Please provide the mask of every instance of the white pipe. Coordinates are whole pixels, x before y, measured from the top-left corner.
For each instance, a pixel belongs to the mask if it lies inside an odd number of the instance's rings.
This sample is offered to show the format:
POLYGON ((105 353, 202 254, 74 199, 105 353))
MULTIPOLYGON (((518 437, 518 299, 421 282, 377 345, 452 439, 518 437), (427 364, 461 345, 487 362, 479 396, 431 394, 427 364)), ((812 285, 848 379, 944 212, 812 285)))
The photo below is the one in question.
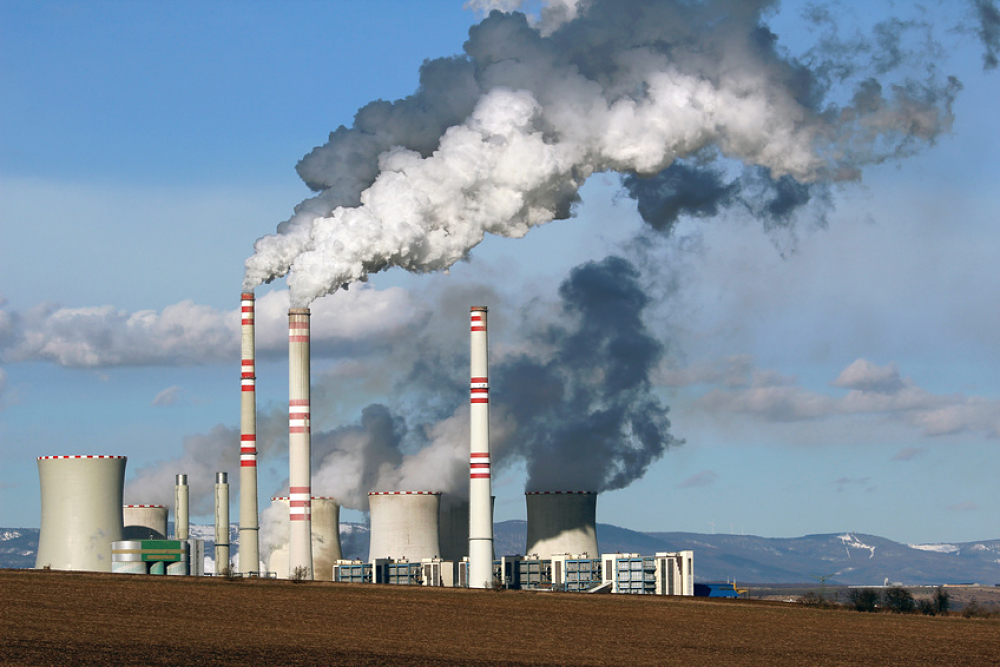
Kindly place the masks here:
POLYGON ((188 478, 187 474, 176 474, 175 497, 175 539, 181 540, 185 540, 189 539, 189 495, 188 478))
POLYGON ((469 572, 468 579, 470 588, 487 588, 493 585, 493 534, 491 469, 489 427, 489 405, 487 307, 483 306, 472 306, 470 312, 470 507, 469 532, 469 572))
POLYGON ((255 356, 255 312, 254 293, 245 291, 241 296, 241 419, 240 480, 240 516, 239 520, 240 572, 245 574, 259 572, 259 531, 257 477, 255 356))
POLYGON ((230 552, 229 501, 229 494, 228 473, 219 471, 216 475, 215 494, 215 571, 217 575, 227 573, 229 569, 230 552))
POLYGON ((306 308, 293 308, 288 310, 289 322, 289 511, 290 528, 289 549, 289 578, 313 580, 313 569, 311 539, 311 478, 310 455, 311 444, 310 409, 310 311, 306 308))

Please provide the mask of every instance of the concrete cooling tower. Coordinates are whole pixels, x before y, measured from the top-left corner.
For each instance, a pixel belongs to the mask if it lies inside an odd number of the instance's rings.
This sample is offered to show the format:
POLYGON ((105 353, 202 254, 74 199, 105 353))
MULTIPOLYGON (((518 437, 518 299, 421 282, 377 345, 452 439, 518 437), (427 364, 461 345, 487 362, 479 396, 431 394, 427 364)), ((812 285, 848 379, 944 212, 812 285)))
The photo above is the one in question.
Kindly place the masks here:
POLYGON ((141 504, 137 505, 124 505, 123 510, 123 540, 162 540, 167 539, 167 531, 168 509, 163 505, 141 504))
POLYGON ((459 498, 449 494, 442 494, 440 501, 439 539, 441 551, 441 558, 448 561, 459 562, 469 555, 469 520, 470 504, 468 499, 459 498))
POLYGON ((369 492, 371 529, 369 561, 379 558, 388 558, 418 562, 425 558, 440 557, 439 524, 440 493, 421 491, 407 492, 398 491, 394 492, 369 492))
POLYGON ((600 558, 596 536, 596 512, 597 494, 593 492, 527 492, 526 496, 527 514, 527 544, 525 554, 536 554, 543 560, 559 554, 587 555, 591 558, 600 558))
POLYGON ((41 498, 41 525, 36 560, 36 568, 112 572, 111 543, 123 539, 123 493, 126 456, 44 456, 38 458, 41 498))
MULTIPOLYGON (((342 558, 342 553, 339 529, 340 504, 333 497, 311 497, 312 516, 311 527, 311 548, 313 563, 314 579, 321 581, 332 581, 334 563, 342 558)), ((289 549, 287 543, 271 551, 268 561, 268 571, 275 572, 278 578, 284 579, 289 577, 289 549)), ((282 529, 287 535, 289 528, 289 496, 271 497, 272 507, 279 507, 279 515, 283 521, 282 529)))

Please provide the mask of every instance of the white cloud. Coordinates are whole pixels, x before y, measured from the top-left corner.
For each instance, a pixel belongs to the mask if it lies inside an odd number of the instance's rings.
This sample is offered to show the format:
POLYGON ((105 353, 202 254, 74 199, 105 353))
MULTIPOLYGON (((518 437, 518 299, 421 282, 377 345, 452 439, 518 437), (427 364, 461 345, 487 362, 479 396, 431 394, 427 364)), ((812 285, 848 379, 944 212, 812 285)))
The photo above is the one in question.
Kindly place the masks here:
MULTIPOLYGON (((928 437, 969 432, 1000 438, 1000 401, 961 394, 935 394, 916 385, 912 379, 901 376, 895 364, 880 367, 859 358, 841 372, 831 385, 849 389, 846 394, 838 397, 810 390, 800 385, 796 379, 783 377, 773 371, 754 369, 748 371, 752 381, 746 386, 733 385, 724 382, 722 373, 714 377, 717 385, 696 399, 696 405, 700 410, 711 413, 733 413, 766 422, 820 421, 835 418, 878 416, 916 428, 928 437)), ((908 460, 918 453, 903 451, 893 460, 908 460)))
MULTIPOLYGON (((239 357, 240 335, 239 309, 224 311, 185 300, 158 311, 148 310, 129 312, 110 306, 67 308, 48 302, 22 312, 0 311, 0 359, 7 362, 49 361, 64 367, 85 368, 162 365, 177 366, 232 362, 239 357)), ((312 320, 313 355, 330 355, 389 344, 421 321, 426 312, 405 289, 395 288, 380 290, 363 286, 314 303, 312 320)), ((287 349, 288 292, 276 291, 267 294, 257 301, 257 353, 284 353, 287 349)))
POLYGON ((167 406, 176 405, 181 388, 181 387, 175 385, 163 390, 156 395, 149 405, 153 406, 167 406))

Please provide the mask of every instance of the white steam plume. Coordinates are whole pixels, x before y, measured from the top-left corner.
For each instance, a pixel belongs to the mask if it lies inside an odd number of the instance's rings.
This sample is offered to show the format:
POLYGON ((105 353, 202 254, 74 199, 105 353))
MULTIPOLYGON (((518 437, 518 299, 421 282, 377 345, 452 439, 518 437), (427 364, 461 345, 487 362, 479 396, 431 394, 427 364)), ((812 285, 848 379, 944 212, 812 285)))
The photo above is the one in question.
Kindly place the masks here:
MULTIPOLYGON (((832 65, 810 53, 811 68, 786 56, 765 23, 772 1, 714 0, 698 3, 637 0, 596 0, 571 7, 577 15, 546 36, 523 15, 494 12, 471 30, 463 57, 431 61, 422 68, 421 87, 413 97, 393 103, 375 102, 358 111, 353 129, 341 128, 299 163, 300 176, 321 194, 302 203, 276 234, 260 238, 246 264, 245 289, 287 275, 293 304, 300 306, 393 265, 414 272, 440 271, 463 259, 488 233, 520 238, 534 226, 570 215, 580 187, 592 173, 606 171, 653 176, 678 159, 707 151, 763 171, 772 179, 790 178, 804 184, 858 179, 862 167, 927 146, 952 125, 951 103, 960 85, 931 71, 900 81, 886 78, 889 72, 912 62, 897 58, 879 58, 871 75, 861 66, 843 68, 843 52, 832 65), (841 105, 832 100, 833 91, 851 90, 841 105)), ((907 24, 889 22, 881 30, 905 31, 907 24)), ((932 67, 916 54, 916 66, 932 67)))

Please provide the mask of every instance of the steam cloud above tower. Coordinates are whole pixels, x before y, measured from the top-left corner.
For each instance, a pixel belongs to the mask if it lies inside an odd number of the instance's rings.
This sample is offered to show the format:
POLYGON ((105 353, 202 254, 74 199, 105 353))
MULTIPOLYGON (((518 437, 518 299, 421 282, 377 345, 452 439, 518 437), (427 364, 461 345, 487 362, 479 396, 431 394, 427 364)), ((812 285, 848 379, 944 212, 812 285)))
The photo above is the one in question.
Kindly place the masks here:
MULTIPOLYGON (((260 238, 246 264, 245 289, 285 276, 297 307, 393 265, 416 273, 444 269, 465 258, 487 233, 518 238, 535 226, 570 216, 580 187, 594 172, 620 172, 648 222, 667 231, 678 214, 710 215, 717 207, 749 202, 750 213, 781 223, 831 183, 858 180, 863 167, 923 149, 952 126, 952 102, 961 84, 937 72, 929 49, 907 49, 907 38, 930 29, 920 23, 891 20, 875 26, 873 39, 842 42, 829 33, 802 60, 788 56, 767 24, 773 1, 718 0, 696 3, 641 0, 598 0, 560 5, 559 22, 533 26, 523 14, 494 12, 471 30, 462 55, 425 62, 416 94, 395 102, 375 101, 360 109, 351 128, 342 126, 298 163, 298 173, 317 195, 301 203, 274 234, 260 238)), ((810 18, 820 30, 832 21, 822 8, 813 8, 810 18)), ((988 23, 984 18, 982 39, 989 46, 988 23)))

